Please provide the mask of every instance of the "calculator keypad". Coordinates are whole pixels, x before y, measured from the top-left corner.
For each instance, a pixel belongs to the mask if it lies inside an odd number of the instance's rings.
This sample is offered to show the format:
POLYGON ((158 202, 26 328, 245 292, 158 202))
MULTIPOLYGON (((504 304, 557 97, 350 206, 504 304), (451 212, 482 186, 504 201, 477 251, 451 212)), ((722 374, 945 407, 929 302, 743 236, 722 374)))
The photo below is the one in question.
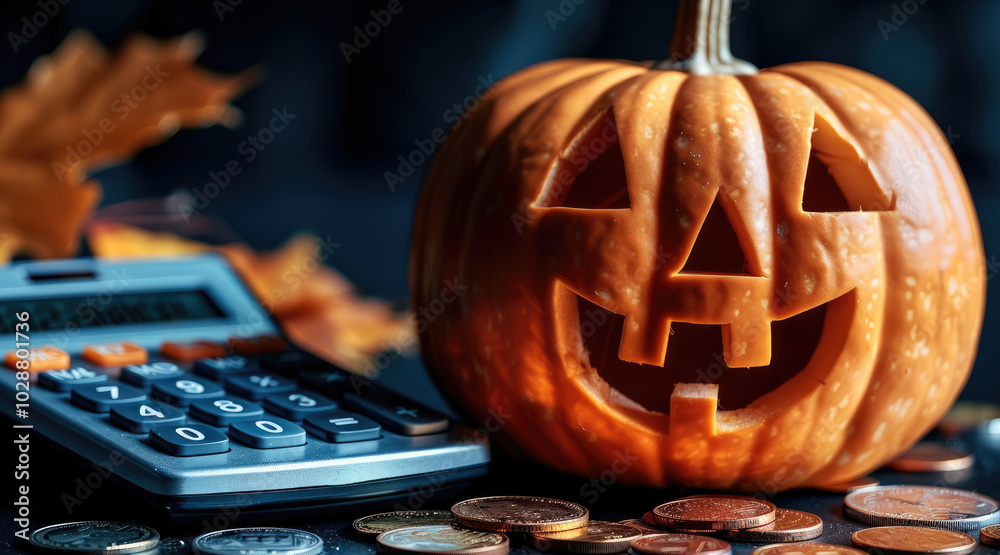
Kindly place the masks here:
POLYGON ((71 392, 68 401, 94 413, 109 413, 109 421, 118 428, 136 434, 149 434, 149 444, 166 453, 183 457, 227 453, 234 439, 242 448, 273 449, 301 446, 309 442, 348 443, 380 440, 386 431, 411 436, 445 432, 449 425, 448 418, 409 399, 384 390, 368 391, 368 382, 314 356, 300 351, 269 352, 283 344, 266 338, 239 345, 248 356, 226 355, 192 360, 183 358, 193 350, 215 355, 221 354, 202 342, 172 345, 184 356, 120 366, 120 380, 110 379, 107 371, 78 366, 68 369, 39 372, 39 386, 54 392, 71 392), (250 352, 266 352, 251 357, 250 352))
POLYGON ((78 385, 71 388, 71 398, 74 403, 87 410, 94 412, 108 412, 112 406, 118 406, 143 401, 147 399, 145 392, 131 386, 110 380, 106 382, 78 385))
POLYGON ((188 406, 191 402, 202 399, 209 399, 221 397, 225 394, 222 387, 212 381, 186 374, 176 379, 155 381, 152 385, 152 395, 156 398, 167 402, 175 406, 184 407, 188 406))
POLYGON ((229 450, 229 438, 219 430, 206 424, 185 424, 179 425, 156 426, 150 430, 150 442, 159 449, 173 455, 180 456, 187 456, 206 455, 224 453, 229 450))

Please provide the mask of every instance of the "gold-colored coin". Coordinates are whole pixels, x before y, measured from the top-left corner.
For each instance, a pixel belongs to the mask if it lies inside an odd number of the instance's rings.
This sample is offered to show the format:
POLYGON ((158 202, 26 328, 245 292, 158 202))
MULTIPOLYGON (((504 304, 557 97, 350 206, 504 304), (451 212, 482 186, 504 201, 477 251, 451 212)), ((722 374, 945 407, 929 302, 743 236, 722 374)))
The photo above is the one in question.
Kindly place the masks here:
POLYGON ((376 538, 380 553, 400 554, 407 555, 413 553, 433 553, 439 555, 506 555, 509 551, 509 539, 503 534, 454 528, 450 525, 430 525, 400 528, 382 533, 376 538))
POLYGON ((662 504, 652 511, 657 524, 687 531, 714 530, 732 530, 763 526, 774 521, 776 513, 775 505, 766 501, 749 497, 722 495, 704 495, 684 498, 662 504))
POLYGON ((957 450, 940 443, 932 442, 923 442, 916 445, 893 461, 887 466, 895 470, 910 472, 937 472, 962 470, 971 467, 974 463, 974 456, 970 453, 957 450))
POLYGON ((844 500, 844 515, 874 526, 895 525, 926 526, 956 530, 976 530, 982 526, 996 523, 999 515, 1000 503, 984 495, 960 489, 905 485, 907 486, 880 486, 865 488, 849 493, 844 500))
POLYGON ((855 490, 866 487, 876 486, 880 484, 879 480, 869 476, 849 481, 815 486, 815 489, 837 493, 848 493, 855 490))
POLYGON ((985 527, 980 530, 980 542, 985 545, 996 547, 1000 547, 1000 524, 985 527))
POLYGON ((565 553, 594 554, 609 554, 626 552, 630 547, 632 541, 641 537, 642 533, 634 527, 626 525, 599 521, 591 521, 586 527, 570 530, 551 532, 537 532, 532 534, 532 543, 537 550, 544 552, 553 551, 565 553))
POLYGON ((952 555, 962 555, 970 553, 975 550, 977 543, 973 537, 965 533, 935 528, 912 526, 886 526, 860 530, 852 534, 851 539, 854 544, 867 550, 885 555, 943 554, 952 555))
POLYGON ((652 555, 731 555, 732 551, 730 544, 722 540, 699 535, 685 534, 662 533, 653 535, 646 535, 632 542, 632 550, 637 553, 652 555))
POLYGON ((625 519, 627 520, 620 521, 619 524, 631 526, 639 530, 643 535, 664 533, 664 529, 649 524, 643 520, 639 519, 625 519))
POLYGON ((354 521, 353 526, 356 531, 362 534, 374 536, 392 530, 400 528, 427 525, 451 525, 452 515, 450 511, 433 510, 415 511, 398 511, 381 513, 362 517, 354 521))
POLYGON ((520 496, 495 496, 467 500, 454 504, 451 509, 454 522, 465 527, 489 531, 527 533, 557 531, 586 527, 589 519, 589 511, 581 505, 566 501, 542 497, 520 496))
POLYGON ((806 542, 799 542, 795 543, 788 543, 768 545, 756 549, 751 553, 754 555, 782 555, 786 554, 793 555, 869 555, 864 551, 850 547, 838 545, 806 542))
POLYGON ((823 534, 823 522, 821 518, 811 513, 789 509, 777 508, 774 522, 760 527, 737 530, 730 530, 723 532, 723 537, 736 540, 758 543, 771 542, 792 542, 808 540, 818 537, 823 534))

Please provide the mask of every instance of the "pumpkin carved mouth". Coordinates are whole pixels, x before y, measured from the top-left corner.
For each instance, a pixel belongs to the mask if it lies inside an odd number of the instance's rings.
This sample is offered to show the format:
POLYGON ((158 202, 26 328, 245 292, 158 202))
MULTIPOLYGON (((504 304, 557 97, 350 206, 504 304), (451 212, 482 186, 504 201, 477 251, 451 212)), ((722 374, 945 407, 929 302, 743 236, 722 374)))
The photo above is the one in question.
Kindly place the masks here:
POLYGON ((722 326, 673 322, 670 331, 670 344, 662 366, 633 363, 619 359, 618 353, 626 318, 597 305, 561 286, 563 298, 572 307, 574 297, 578 318, 561 320, 566 325, 577 324, 577 330, 564 330, 579 337, 582 349, 581 364, 592 369, 616 393, 607 395, 619 404, 631 402, 648 411, 669 414, 671 397, 676 384, 718 384, 718 410, 741 409, 800 376, 820 386, 836 363, 836 356, 847 342, 849 316, 856 302, 856 291, 852 290, 833 300, 784 319, 771 321, 771 362, 765 366, 730 368, 724 360, 722 326))

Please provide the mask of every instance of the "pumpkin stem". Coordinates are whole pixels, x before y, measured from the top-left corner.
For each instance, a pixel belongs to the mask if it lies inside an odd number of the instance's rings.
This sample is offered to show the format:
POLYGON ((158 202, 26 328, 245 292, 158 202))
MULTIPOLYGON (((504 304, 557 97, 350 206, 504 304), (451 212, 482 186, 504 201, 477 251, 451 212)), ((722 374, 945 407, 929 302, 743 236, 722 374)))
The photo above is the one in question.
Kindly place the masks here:
POLYGON ((732 16, 732 0, 681 0, 678 10, 674 34, 669 57, 656 65, 654 69, 683 71, 697 75, 722 74, 752 74, 758 71, 755 66, 743 60, 734 58, 730 50, 729 33, 732 16))

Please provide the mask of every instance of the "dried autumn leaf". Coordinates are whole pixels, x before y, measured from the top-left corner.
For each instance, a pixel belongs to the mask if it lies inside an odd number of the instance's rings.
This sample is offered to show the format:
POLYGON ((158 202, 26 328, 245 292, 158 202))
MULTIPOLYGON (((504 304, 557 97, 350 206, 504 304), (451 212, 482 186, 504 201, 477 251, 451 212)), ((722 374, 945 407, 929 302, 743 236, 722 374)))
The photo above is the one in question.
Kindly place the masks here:
POLYGON ((282 248, 269 253, 257 254, 245 245, 237 244, 215 247, 182 238, 170 233, 158 233, 116 223, 96 222, 87 229, 88 242, 95 256, 116 258, 139 257, 168 257, 217 252, 226 258, 263 304, 282 324, 291 339, 305 349, 332 362, 356 371, 366 371, 371 357, 390 347, 405 348, 415 346, 413 323, 402 313, 393 310, 382 301, 360 297, 346 278, 320 261, 331 247, 310 234, 301 234, 288 241, 282 248))
POLYGON ((38 59, 32 66, 24 82, 0 94, 0 263, 21 252, 37 257, 65 256, 74 252, 82 226, 88 221, 101 196, 98 182, 83 180, 89 171, 124 159, 174 133, 180 126, 200 126, 233 121, 228 101, 248 84, 251 76, 220 76, 192 66, 201 49, 200 39, 193 35, 163 41, 141 36, 130 38, 116 54, 110 54, 88 34, 79 30, 71 34, 51 55, 38 59))

